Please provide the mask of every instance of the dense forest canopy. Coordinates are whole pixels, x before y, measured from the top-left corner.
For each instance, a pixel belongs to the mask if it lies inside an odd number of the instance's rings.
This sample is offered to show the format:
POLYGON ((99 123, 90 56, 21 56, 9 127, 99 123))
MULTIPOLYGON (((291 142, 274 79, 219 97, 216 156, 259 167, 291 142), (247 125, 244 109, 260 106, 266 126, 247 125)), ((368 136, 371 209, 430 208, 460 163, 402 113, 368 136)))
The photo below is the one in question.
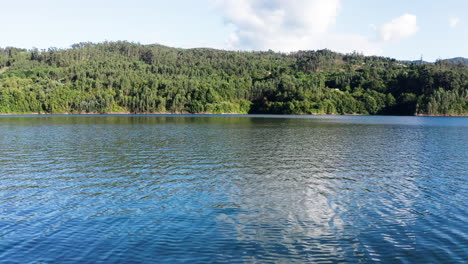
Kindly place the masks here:
POLYGON ((468 115, 468 66, 460 61, 440 61, 430 64, 404 62, 389 58, 372 56, 364 56, 358 53, 342 54, 327 50, 301 51, 291 53, 226 51, 202 48, 196 49, 179 49, 156 45, 143 45, 126 42, 106 42, 98 44, 88 43, 73 44, 70 49, 27 50, 9 47, 0 49, 0 113, 96 113, 119 112, 150 113, 162 112, 217 113, 328 114, 381 114, 404 115, 424 114, 435 115, 468 115))

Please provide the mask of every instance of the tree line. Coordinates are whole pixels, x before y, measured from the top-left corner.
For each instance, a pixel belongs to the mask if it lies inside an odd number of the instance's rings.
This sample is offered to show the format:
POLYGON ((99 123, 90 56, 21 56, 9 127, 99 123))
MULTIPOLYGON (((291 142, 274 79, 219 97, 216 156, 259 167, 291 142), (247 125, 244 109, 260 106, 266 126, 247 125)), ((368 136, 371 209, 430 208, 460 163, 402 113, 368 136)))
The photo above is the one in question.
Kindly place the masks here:
POLYGON ((460 62, 438 61, 429 65, 399 61, 387 57, 365 56, 359 53, 343 54, 327 50, 301 51, 290 53, 229 51, 210 49, 180 49, 157 45, 146 45, 120 41, 99 43, 80 43, 72 45, 69 49, 28 50, 10 47, 0 49, 0 113, 100 113, 117 112, 150 113, 168 112, 177 113, 245 113, 290 114, 360 114, 409 115, 419 114, 436 115, 468 115, 468 66, 460 62))

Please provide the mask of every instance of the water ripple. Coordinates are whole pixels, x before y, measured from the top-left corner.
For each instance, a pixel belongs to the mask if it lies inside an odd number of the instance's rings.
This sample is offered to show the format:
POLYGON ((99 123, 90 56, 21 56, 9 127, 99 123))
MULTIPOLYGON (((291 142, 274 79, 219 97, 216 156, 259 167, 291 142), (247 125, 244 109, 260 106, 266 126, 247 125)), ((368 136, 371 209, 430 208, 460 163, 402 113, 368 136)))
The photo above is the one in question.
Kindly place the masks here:
POLYGON ((0 262, 13 263, 109 263, 174 262, 203 263, 255 263, 259 262, 298 263, 441 263, 464 263, 468 257, 468 236, 465 226, 467 222, 468 127, 466 118, 362 117, 207 117, 127 116, 81 117, 65 116, 61 117, 0 117, 0 258, 0 262))

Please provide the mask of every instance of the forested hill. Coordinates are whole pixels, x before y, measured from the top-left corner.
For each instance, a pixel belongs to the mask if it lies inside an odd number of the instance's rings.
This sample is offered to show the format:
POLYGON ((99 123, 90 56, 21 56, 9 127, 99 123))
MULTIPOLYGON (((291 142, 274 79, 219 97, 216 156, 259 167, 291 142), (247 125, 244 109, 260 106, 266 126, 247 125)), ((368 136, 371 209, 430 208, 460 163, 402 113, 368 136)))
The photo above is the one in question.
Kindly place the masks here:
POLYGON ((445 60, 453 63, 460 63, 467 64, 468 66, 468 59, 466 58, 461 57, 457 57, 455 58, 447 59, 445 60))
POLYGON ((156 45, 143 45, 125 42, 107 42, 99 44, 85 43, 75 44, 69 49, 28 50, 13 48, 0 48, 0 113, 96 113, 119 112, 146 113, 164 112, 219 113, 328 114, 383 114, 406 115, 422 114, 437 115, 468 115, 468 65, 440 60, 433 64, 421 64, 402 62, 382 57, 368 57, 355 53, 346 55, 325 50, 313 51, 300 51, 286 54, 271 52, 239 52, 208 49, 179 49, 156 45))

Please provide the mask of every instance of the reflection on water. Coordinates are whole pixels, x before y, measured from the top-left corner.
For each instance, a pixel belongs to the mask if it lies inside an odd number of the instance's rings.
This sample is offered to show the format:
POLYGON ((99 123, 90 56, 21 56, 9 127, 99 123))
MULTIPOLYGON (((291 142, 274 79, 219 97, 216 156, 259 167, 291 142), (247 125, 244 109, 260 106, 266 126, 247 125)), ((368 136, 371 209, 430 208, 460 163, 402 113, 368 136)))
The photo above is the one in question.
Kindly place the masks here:
POLYGON ((188 262, 192 263, 223 262, 249 263, 254 262, 368 263, 373 262, 409 263, 463 263, 468 257, 466 247, 468 240, 465 225, 467 218, 468 118, 297 116, 248 116, 79 116, 43 117, 0 117, 0 259, 9 262, 124 262, 188 262))

